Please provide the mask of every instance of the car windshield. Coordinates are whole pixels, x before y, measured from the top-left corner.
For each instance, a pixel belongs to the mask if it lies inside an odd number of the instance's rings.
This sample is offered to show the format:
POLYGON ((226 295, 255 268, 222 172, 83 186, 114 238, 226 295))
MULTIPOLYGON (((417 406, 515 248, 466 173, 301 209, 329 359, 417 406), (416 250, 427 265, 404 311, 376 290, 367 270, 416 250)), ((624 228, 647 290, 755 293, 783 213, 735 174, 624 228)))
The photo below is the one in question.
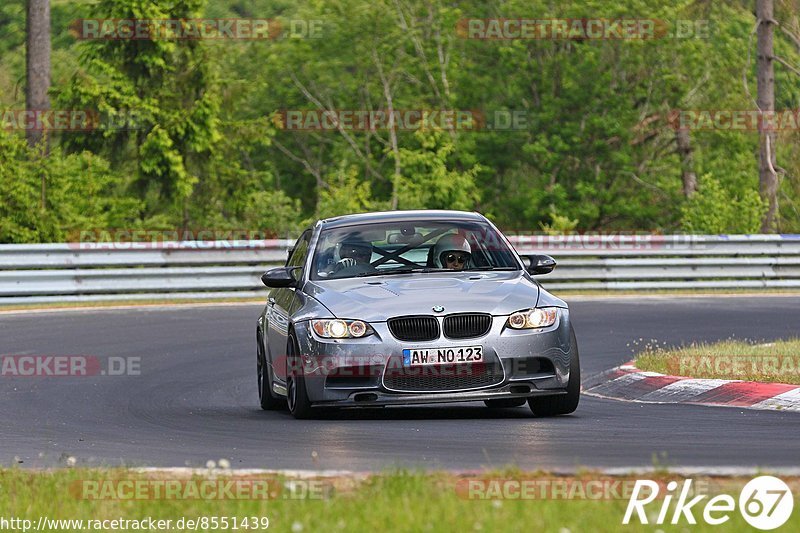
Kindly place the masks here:
POLYGON ((323 230, 316 246, 312 267, 311 279, 336 279, 410 273, 418 273, 487 270, 519 270, 520 266, 513 252, 494 228, 486 223, 477 221, 473 222, 421 222, 408 221, 388 223, 354 225, 323 230))

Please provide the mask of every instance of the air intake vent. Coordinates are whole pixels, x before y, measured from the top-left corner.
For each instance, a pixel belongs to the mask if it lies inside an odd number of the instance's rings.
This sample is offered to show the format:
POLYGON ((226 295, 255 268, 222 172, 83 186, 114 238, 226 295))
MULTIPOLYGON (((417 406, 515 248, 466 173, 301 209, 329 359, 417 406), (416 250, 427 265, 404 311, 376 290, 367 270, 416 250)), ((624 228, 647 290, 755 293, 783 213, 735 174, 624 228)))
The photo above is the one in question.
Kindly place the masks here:
POLYGON ((386 389, 396 392, 443 392, 476 389, 495 386, 502 382, 504 378, 503 367, 495 360, 484 363, 471 363, 452 365, 430 365, 422 367, 402 367, 402 357, 392 357, 388 363, 383 378, 383 384, 386 389))
POLYGON ((408 316, 404 317, 391 318, 387 321, 390 330, 393 336, 398 339, 404 341, 429 341, 439 338, 439 328, 438 321, 433 316, 408 316))
POLYGON ((483 336, 488 332, 492 324, 492 319, 491 315, 485 314, 458 314, 445 317, 444 322, 444 333, 446 337, 456 339, 463 339, 483 336))

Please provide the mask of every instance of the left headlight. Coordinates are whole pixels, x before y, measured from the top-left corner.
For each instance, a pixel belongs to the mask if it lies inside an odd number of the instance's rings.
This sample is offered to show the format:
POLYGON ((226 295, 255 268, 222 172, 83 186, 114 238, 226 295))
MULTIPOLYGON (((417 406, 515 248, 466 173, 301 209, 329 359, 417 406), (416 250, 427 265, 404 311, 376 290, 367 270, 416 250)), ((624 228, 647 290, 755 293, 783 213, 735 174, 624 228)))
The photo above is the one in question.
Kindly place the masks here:
POLYGON ((510 328, 517 329, 532 329, 543 328, 551 326, 558 320, 559 314, 559 309, 555 307, 544 307, 515 312, 508 319, 507 324, 510 328))
POLYGON ((370 326, 363 321, 359 320, 323 319, 321 320, 312 320, 312 328, 320 337, 327 338, 361 338, 375 333, 370 326))

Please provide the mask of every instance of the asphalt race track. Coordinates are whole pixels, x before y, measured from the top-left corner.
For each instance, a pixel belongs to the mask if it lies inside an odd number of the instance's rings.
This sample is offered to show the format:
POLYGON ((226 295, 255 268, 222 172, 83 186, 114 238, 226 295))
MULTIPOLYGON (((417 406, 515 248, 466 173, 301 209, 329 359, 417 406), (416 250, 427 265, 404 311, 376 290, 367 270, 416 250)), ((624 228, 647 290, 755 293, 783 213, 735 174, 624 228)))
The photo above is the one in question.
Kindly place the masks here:
MULTIPOLYGON (((141 358, 141 375, 77 377, 0 377, 0 463, 8 465, 20 458, 23 467, 63 464, 67 457, 75 456, 79 465, 202 466, 209 460, 228 459, 235 468, 339 469, 361 471, 398 466, 467 469, 515 464, 524 468, 555 468, 637 466, 665 465, 680 466, 798 467, 800 457, 800 414, 697 406, 640 404, 584 397, 575 415, 550 419, 535 419, 527 407, 490 411, 482 403, 340 411, 328 420, 296 421, 286 412, 263 412, 257 405, 254 329, 259 305, 248 305, 9 314, 0 315, 0 355, 85 355, 141 358)), ((641 338, 674 344, 731 337, 769 340, 799 335, 800 297, 727 297, 723 298, 652 298, 573 301, 571 307, 580 345, 584 378, 630 359, 631 349, 625 344, 641 338)))

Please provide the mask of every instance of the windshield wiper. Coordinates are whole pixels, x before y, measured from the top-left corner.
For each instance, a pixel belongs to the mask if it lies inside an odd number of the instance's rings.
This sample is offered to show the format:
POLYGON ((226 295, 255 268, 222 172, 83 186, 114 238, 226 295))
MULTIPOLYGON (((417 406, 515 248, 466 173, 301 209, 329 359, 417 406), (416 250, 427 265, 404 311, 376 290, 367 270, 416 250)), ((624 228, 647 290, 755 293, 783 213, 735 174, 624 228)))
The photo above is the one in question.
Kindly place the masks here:
POLYGON ((414 268, 404 268, 388 269, 371 272, 365 272, 357 274, 356 277, 364 277, 399 274, 422 273, 444 271, 448 269, 425 267, 416 267, 414 268))

